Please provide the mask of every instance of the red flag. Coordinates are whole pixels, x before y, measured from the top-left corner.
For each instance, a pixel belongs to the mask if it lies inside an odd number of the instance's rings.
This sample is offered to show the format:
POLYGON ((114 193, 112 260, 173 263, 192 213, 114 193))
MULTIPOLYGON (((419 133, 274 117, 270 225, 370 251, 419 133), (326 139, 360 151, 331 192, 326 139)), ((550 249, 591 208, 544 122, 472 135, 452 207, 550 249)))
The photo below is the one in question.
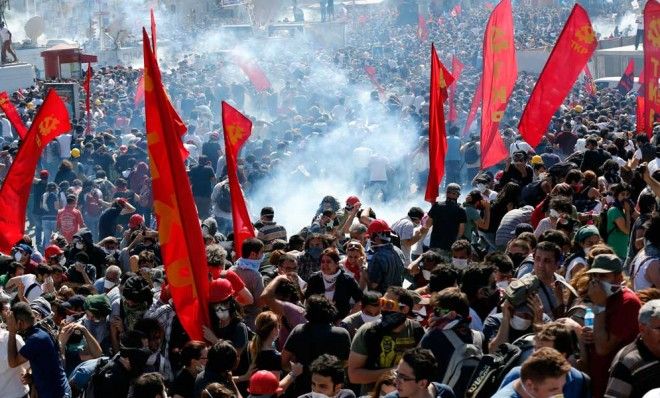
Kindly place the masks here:
POLYGON ((92 70, 91 65, 92 64, 88 63, 87 70, 84 83, 83 84, 83 88, 85 92, 86 96, 85 106, 86 108, 86 113, 89 114, 91 108, 90 104, 91 94, 91 84, 92 70))
POLYGON ((367 75, 374 86, 378 91, 381 96, 384 95, 385 91, 384 87, 378 82, 376 75, 377 72, 375 67, 373 66, 365 66, 364 70, 367 75))
POLYGON ((0 108, 5 114, 7 118, 16 130, 21 140, 24 140, 27 134, 27 130, 21 118, 6 92, 0 92, 0 108))
POLYGON ((646 121, 644 117, 645 100, 644 96, 640 95, 636 99, 636 132, 640 133, 647 130, 645 124, 646 121))
POLYGON ((150 8, 150 12, 151 32, 152 45, 154 57, 158 58, 157 57, 157 47, 156 28, 156 24, 154 12, 153 8, 150 8))
POLYGON ((208 308, 208 274, 204 243, 197 213, 183 159, 180 155, 180 140, 178 128, 175 118, 170 109, 169 100, 163 85, 159 68, 151 47, 151 43, 145 29, 143 31, 145 98, 145 108, 147 143, 152 181, 154 215, 156 215, 162 257, 175 309, 182 325, 190 337, 195 340, 203 340, 202 325, 209 325, 208 308))
POLYGON ((588 64, 584 66, 585 80, 585 89, 590 96, 595 97, 596 95, 596 88, 593 77, 590 71, 588 64))
POLYGON ((272 86, 264 71, 260 67, 254 59, 249 59, 239 54, 235 54, 233 58, 235 64, 239 66, 244 73, 249 79, 257 91, 263 91, 267 90, 272 86))
POLYGON ((635 66, 634 59, 630 58, 629 62, 616 88, 623 95, 625 95, 632 90, 634 82, 634 70, 635 66))
POLYGON ((240 150, 242 146, 247 140, 251 133, 252 124, 250 120, 224 101, 222 103, 222 115, 227 166, 227 171, 229 183, 234 239, 234 249, 239 257, 242 255, 241 248, 243 241, 248 238, 255 237, 255 233, 247 208, 240 185, 238 178, 237 167, 237 161, 240 150))
POLYGON ((499 124, 504 115, 507 104, 517 78, 517 66, 513 27, 511 0, 502 0, 495 8, 489 17, 484 36, 483 57, 481 133, 481 145, 482 151, 481 168, 485 169, 498 163, 507 157, 508 152, 498 130, 499 124))
POLYGON ((428 40, 429 34, 428 27, 425 20, 424 16, 420 14, 418 17, 418 23, 417 34, 418 38, 420 41, 424 41, 428 40))
POLYGON ((71 130, 68 112, 64 103, 54 90, 50 90, 46 97, 22 143, 0 190, 0 252, 9 253, 11 248, 24 236, 26 211, 28 200, 38 161, 45 146, 56 137, 71 130))
POLYGON ((461 135, 465 136, 467 132, 470 128, 476 117, 477 111, 481 104, 482 98, 482 85, 483 75, 479 81, 476 87, 474 96, 472 100, 469 113, 466 120, 466 124, 461 135))
POLYGON ((134 106, 137 107, 144 101, 144 74, 142 74, 138 82, 136 89, 134 101, 134 106))
POLYGON ((538 79, 520 119, 519 130, 525 141, 532 147, 537 147, 544 135, 553 115, 560 106, 572 88, 597 46, 596 37, 586 10, 576 3, 563 29, 538 79))
POLYGON ((660 77, 660 34, 657 28, 660 24, 660 3, 657 1, 648 1, 644 9, 643 16, 644 20, 643 23, 646 28, 644 30, 644 41, 643 45, 644 53, 645 86, 644 95, 644 125, 647 135, 651 138, 654 123, 660 119, 660 92, 658 88, 658 84, 660 77))
POLYGON ((432 43, 431 52, 431 67, 430 90, 429 119, 429 172, 425 196, 425 200, 432 203, 436 201, 440 184, 444 175, 444 166, 447 148, 446 131, 444 113, 444 103, 447 98, 447 88, 454 82, 454 78, 447 70, 438 58, 434 45, 432 43))
MULTIPOLYGON (((455 97, 457 85, 455 84, 449 86, 449 106, 450 106, 448 118, 449 122, 456 122, 458 115, 455 102, 455 97)), ((456 56, 452 56, 452 75, 457 83, 458 79, 459 81, 464 66, 456 56)))

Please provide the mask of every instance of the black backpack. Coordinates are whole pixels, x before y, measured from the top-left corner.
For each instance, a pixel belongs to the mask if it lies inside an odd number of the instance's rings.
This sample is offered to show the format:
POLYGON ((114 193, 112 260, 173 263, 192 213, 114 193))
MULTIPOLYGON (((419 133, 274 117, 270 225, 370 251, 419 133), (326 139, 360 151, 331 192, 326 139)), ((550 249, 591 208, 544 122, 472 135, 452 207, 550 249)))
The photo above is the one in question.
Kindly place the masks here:
POLYGON ((469 143, 467 147, 465 153, 465 161, 467 164, 471 164, 476 162, 479 158, 479 154, 475 143, 469 143))
POLYGON ((100 357, 88 382, 84 389, 78 394, 78 398, 95 398, 97 395, 97 391, 99 392, 98 396, 103 396, 100 391, 111 391, 112 386, 104 385, 105 379, 105 374, 114 364, 113 360, 107 357, 100 357))
POLYGON ((453 390, 456 396, 463 396, 470 385, 474 373, 479 366, 483 357, 482 347, 483 337, 480 332, 471 330, 473 339, 473 343, 466 343, 452 330, 444 330, 443 333, 453 347, 454 351, 449 361, 441 382, 450 386, 453 390))
POLYGON ((609 235, 613 232, 617 225, 613 225, 613 228, 608 230, 607 226, 608 222, 608 212, 609 208, 604 207, 601 212, 599 216, 599 223, 598 227, 599 233, 603 242, 607 242, 609 235))
POLYGON ((543 181, 538 181, 530 183, 524 186, 521 193, 521 200, 524 205, 536 206, 544 199, 546 195, 541 186, 543 181))
POLYGON ((497 351, 491 354, 483 355, 479 364, 475 370, 469 383, 464 396, 467 398, 490 398, 498 390, 501 383, 505 376, 511 369, 519 364, 522 350, 518 346, 508 343, 504 343, 498 347, 497 351))

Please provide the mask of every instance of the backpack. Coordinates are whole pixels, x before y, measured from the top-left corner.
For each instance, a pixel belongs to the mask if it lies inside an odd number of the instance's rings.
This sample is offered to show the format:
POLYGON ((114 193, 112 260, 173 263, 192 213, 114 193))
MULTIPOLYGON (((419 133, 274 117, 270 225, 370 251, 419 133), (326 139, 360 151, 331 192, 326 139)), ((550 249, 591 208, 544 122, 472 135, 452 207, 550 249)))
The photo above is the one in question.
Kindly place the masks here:
POLYGON ((479 159, 479 155, 476 144, 474 143, 470 143, 466 149, 465 154, 465 163, 468 164, 472 164, 478 161, 479 159))
POLYGON ((603 208, 599 216, 599 224, 598 226, 599 234, 604 242, 607 242, 609 235, 613 232, 616 227, 616 225, 613 226, 613 228, 608 230, 607 226, 608 220, 608 212, 609 208, 603 208))
POLYGON ((80 394, 80 398, 89 398, 102 397, 111 395, 112 386, 106 384, 106 379, 105 375, 114 365, 114 360, 107 357, 101 357, 98 361, 84 391, 80 394))
POLYGON ((447 365, 447 367, 441 382, 448 385, 453 389, 456 396, 463 396, 475 371, 480 363, 483 356, 482 347, 483 340, 480 332, 471 330, 473 338, 473 343, 466 343, 452 330, 445 330, 443 332, 453 347, 454 351, 447 365))
POLYGON ((465 398, 490 398, 498 390, 501 383, 508 372, 520 362, 521 352, 520 347, 508 343, 504 343, 498 347, 497 351, 491 354, 484 355, 475 370, 465 392, 465 398))
POLYGON ((227 212, 231 212, 231 198, 229 188, 229 183, 222 185, 220 189, 218 194, 215 199, 215 206, 222 211, 227 212))
POLYGON ((99 217, 103 210, 101 203, 98 198, 94 194, 90 192, 85 195, 84 212, 87 215, 91 217, 99 217))
POLYGON ((536 206, 545 198, 545 194, 541 188, 542 181, 538 181, 530 183, 524 186, 521 193, 521 199, 524 205, 536 206))

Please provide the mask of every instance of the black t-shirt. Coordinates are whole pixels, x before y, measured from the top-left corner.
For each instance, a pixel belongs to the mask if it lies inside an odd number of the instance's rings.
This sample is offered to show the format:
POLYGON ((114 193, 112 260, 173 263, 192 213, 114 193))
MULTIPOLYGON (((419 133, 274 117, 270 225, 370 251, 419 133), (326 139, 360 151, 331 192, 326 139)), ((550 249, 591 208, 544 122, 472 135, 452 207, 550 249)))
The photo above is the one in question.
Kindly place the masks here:
POLYGON ((187 369, 181 369, 174 379, 170 389, 170 396, 179 395, 185 398, 194 398, 194 390, 195 378, 187 369))
POLYGON ((454 201, 447 201, 442 203, 434 203, 429 212, 429 216, 433 221, 433 227, 431 237, 430 247, 450 251, 451 245, 456 241, 460 223, 465 223, 467 219, 465 210, 454 201))
POLYGON ((274 350, 266 350, 258 353, 255 363, 257 370, 282 371, 281 362, 281 355, 278 351, 274 350))
POLYGON ((210 197, 213 189, 212 180, 215 176, 214 172, 212 168, 208 166, 196 166, 190 170, 189 175, 192 187, 192 191, 194 196, 206 197, 210 197))

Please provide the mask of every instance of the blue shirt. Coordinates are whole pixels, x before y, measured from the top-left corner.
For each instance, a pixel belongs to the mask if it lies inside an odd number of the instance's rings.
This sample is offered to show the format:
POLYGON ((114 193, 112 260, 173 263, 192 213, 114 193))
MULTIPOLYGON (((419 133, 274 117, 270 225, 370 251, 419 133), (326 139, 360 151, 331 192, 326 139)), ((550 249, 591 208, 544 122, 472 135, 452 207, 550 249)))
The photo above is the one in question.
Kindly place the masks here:
POLYGON ((514 388, 514 383, 510 383, 501 388, 490 398, 522 398, 522 397, 514 388))
MULTIPOLYGON (((578 398, 591 396, 591 392, 589 386, 585 385, 586 381, 582 373, 578 370, 572 367, 571 368, 566 378, 566 382, 563 388, 563 394, 564 398, 578 398)), ((503 380, 500 389, 508 385, 513 389, 513 382, 520 377, 520 365, 510 370, 503 380)))
POLYGON ((25 340, 25 345, 20 349, 19 354, 28 360, 32 369, 33 379, 36 389, 40 398, 56 398, 71 397, 71 392, 70 387, 67 381, 57 348, 48 333, 41 329, 34 326, 27 330, 25 340))
POLYGON ((447 144, 446 161, 461 161, 460 146, 460 138, 457 136, 447 136, 447 144))

